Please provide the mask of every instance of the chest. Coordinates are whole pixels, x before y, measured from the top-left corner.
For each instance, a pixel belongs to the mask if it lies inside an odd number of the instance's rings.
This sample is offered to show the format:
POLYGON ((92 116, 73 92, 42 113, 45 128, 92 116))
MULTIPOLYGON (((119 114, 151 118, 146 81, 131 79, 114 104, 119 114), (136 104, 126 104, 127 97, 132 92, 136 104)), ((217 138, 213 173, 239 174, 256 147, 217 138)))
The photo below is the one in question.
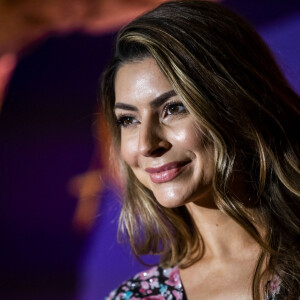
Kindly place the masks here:
POLYGON ((196 266, 191 267, 187 269, 180 270, 180 276, 188 300, 205 299, 224 300, 228 299, 235 300, 252 300, 252 287, 253 271, 255 266, 252 261, 236 262, 228 262, 226 263, 200 263, 196 266))

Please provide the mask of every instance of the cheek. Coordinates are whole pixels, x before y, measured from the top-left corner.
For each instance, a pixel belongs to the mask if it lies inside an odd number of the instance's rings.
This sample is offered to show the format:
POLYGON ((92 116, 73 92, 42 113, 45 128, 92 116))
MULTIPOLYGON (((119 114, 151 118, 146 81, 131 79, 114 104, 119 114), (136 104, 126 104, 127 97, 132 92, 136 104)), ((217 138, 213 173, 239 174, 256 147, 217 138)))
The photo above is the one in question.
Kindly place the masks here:
POLYGON ((206 138, 204 133, 201 129, 196 127, 193 122, 187 122, 187 124, 183 124, 180 127, 173 131, 170 137, 173 141, 173 144, 176 144, 181 146, 181 147, 191 151, 191 152, 195 152, 202 151, 202 149, 206 148, 207 144, 207 138, 206 138))
POLYGON ((122 133, 121 140, 121 156, 126 163, 131 167, 133 167, 137 165, 137 164, 138 144, 136 139, 134 136, 130 136, 125 134, 123 135, 122 133))
POLYGON ((182 143, 186 143, 187 139, 188 139, 187 130, 185 129, 181 129, 181 131, 180 129, 174 137, 176 141, 182 143))

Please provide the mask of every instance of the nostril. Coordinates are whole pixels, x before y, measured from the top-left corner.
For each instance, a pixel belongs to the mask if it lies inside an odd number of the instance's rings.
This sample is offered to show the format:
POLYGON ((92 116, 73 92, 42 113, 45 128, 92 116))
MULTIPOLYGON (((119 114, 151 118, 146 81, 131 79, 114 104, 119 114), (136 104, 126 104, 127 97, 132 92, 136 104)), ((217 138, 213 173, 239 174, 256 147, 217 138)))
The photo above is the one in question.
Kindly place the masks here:
POLYGON ((142 147, 139 148, 140 152, 143 156, 152 157, 157 157, 162 155, 167 152, 170 148, 169 144, 165 143, 162 141, 158 141, 157 143, 149 144, 146 147, 145 143, 142 147))
POLYGON ((144 122, 140 127, 139 136, 139 142, 138 140, 140 154, 144 156, 150 157, 153 156, 160 156, 167 152, 171 145, 167 140, 162 131, 160 131, 158 127, 155 124, 155 122, 148 123, 144 122))
POLYGON ((151 152, 151 156, 160 156, 164 154, 167 150, 167 149, 163 147, 160 147, 155 149, 151 152))

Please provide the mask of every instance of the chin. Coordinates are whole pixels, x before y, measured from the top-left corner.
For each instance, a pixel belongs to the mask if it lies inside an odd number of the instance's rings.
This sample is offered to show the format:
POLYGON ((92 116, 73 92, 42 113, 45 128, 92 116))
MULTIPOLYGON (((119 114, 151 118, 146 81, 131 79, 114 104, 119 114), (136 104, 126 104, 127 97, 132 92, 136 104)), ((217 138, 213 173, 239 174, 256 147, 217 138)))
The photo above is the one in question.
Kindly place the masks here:
POLYGON ((172 209, 172 208, 176 208, 180 207, 184 205, 182 202, 180 203, 172 201, 158 201, 157 199, 157 201, 162 207, 172 209))
POLYGON ((179 193, 171 189, 170 190, 166 190, 162 192, 156 193, 154 191, 154 195, 158 203, 162 206, 166 208, 176 208, 184 205, 188 202, 187 201, 186 197, 182 197, 179 193))

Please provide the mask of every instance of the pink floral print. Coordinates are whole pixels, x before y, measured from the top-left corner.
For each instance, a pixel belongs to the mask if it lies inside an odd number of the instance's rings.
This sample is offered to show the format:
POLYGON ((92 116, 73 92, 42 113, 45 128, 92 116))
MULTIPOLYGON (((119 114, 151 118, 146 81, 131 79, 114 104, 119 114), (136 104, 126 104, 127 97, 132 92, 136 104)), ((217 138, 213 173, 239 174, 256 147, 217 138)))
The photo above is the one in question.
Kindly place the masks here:
POLYGON ((268 281, 265 287, 265 299, 268 300, 283 300, 287 299, 287 291, 281 288, 281 283, 282 281, 278 275, 275 275, 271 281, 268 281))
MULTIPOLYGON (((129 280, 124 282, 119 288, 110 293, 106 300, 182 300, 187 300, 181 281, 178 267, 176 266, 172 268, 164 269, 159 266, 156 266, 146 271, 139 273, 129 280)), ((280 285, 281 281, 278 276, 274 276, 274 279, 266 284, 265 300, 284 300, 286 294, 281 293, 280 285)))
POLYGON ((106 300, 138 300, 142 299, 149 300, 186 300, 186 298, 180 279, 178 267, 166 269, 161 268, 160 266, 156 266, 146 271, 139 273, 130 280, 126 281, 117 289, 110 293, 106 300))

